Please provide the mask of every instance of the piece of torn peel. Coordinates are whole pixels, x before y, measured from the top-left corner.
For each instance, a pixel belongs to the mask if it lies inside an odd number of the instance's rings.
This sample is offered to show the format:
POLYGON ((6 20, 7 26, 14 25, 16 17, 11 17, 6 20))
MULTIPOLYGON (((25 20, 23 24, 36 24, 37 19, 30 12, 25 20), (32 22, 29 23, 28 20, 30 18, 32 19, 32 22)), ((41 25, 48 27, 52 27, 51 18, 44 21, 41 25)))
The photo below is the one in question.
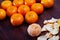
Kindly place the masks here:
POLYGON ((47 33, 45 35, 47 38, 51 38, 53 35, 51 33, 47 33))
POLYGON ((49 32, 54 35, 58 34, 59 30, 55 29, 49 32))
POLYGON ((47 24, 48 22, 48 20, 44 20, 44 22, 42 23, 47 24))
POLYGON ((53 24, 48 24, 47 23, 46 28, 49 32, 53 30, 52 25, 53 24))
POLYGON ((48 40, 46 39, 51 40, 59 40, 59 34, 58 36, 60 24, 60 19, 56 19, 52 17, 50 20, 44 20, 43 24, 44 22, 44 26, 42 28, 41 32, 46 31, 47 31, 49 32, 44 35, 37 38, 39 39, 36 40, 48 40), (57 35, 57 36, 56 37, 56 35, 57 35))
POLYGON ((44 32, 42 31, 47 31, 46 26, 47 25, 44 25, 41 31, 44 32))
POLYGON ((59 36, 54 36, 49 39, 47 40, 59 40, 59 36))
POLYGON ((54 23, 54 29, 60 30, 59 29, 59 27, 58 23, 54 23))
POLYGON ((52 17, 50 20, 47 21, 50 23, 58 22, 56 21, 58 20, 52 17))
POLYGON ((37 40, 47 40, 47 37, 44 35, 39 37, 38 36, 37 40))

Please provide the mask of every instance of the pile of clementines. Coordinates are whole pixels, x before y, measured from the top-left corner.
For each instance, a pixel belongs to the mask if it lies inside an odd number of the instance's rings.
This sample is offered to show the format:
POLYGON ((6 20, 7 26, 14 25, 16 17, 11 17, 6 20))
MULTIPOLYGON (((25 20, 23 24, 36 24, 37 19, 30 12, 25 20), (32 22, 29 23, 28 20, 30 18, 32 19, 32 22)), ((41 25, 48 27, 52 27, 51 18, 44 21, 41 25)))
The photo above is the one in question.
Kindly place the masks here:
POLYGON ((54 0, 41 0, 41 2, 37 3, 36 0, 13 0, 13 2, 9 1, 3 1, 1 2, 0 15, 0 20, 4 20, 2 19, 6 18, 6 16, 10 17, 10 21, 13 26, 17 26, 22 24, 24 21, 25 19, 26 22, 30 24, 34 23, 38 21, 38 15, 42 14, 44 10, 44 8, 49 8, 53 6, 54 4, 54 0))

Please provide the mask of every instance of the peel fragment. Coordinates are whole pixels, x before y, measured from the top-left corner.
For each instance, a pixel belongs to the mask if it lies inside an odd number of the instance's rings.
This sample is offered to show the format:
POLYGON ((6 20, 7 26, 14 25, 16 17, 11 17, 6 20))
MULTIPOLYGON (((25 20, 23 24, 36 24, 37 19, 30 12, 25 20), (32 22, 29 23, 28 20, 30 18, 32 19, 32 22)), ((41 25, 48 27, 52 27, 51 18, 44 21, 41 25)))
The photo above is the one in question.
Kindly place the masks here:
POLYGON ((59 36, 54 36, 49 39, 47 40, 59 40, 59 36))
POLYGON ((44 35, 48 38, 51 38, 53 35, 50 33, 46 33, 46 35, 44 35))
MULTIPOLYGON (((50 20, 46 20, 43 22, 44 23, 44 26, 42 27, 42 30, 41 30, 42 33, 43 31, 50 31, 47 33, 42 37, 43 40, 47 40, 48 39, 48 40, 59 40, 59 35, 58 34, 59 33, 59 27, 60 27, 60 19, 56 19, 52 17, 50 20), (43 39, 43 37, 46 37, 43 39), (58 35, 56 36, 56 34, 58 35), (46 38, 48 38, 46 39, 46 38)), ((41 37, 41 36, 40 37, 41 37)), ((41 39, 41 38, 40 39, 41 39)))
POLYGON ((47 40, 47 37, 43 35, 43 36, 38 37, 37 40, 47 40))

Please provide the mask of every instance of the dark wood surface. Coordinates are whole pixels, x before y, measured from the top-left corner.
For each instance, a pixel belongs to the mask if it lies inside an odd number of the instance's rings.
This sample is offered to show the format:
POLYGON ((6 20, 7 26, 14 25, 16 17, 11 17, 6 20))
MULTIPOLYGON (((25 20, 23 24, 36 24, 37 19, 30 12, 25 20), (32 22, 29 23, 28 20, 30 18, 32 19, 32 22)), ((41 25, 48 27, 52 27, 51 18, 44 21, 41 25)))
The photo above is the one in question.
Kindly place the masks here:
MULTIPOLYGON (((37 40, 37 37, 32 37, 28 35, 27 30, 29 23, 28 25, 25 21, 22 25, 15 27, 13 27, 10 22, 10 18, 6 17, 7 18, 2 21, 0 21, 0 40, 37 40)), ((43 13, 44 14, 39 15, 39 19, 37 23, 41 25, 41 28, 43 26, 43 22, 44 20, 52 18, 52 17, 56 18, 60 18, 60 0, 55 0, 55 3, 53 7, 48 9, 45 9, 43 13)), ((39 35, 42 35, 46 33, 47 32, 44 32, 39 35)), ((0 0, 0 4, 2 1, 3 0, 0 0)), ((38 0, 37 0, 38 2, 40 1, 38 0)), ((59 34, 60 36, 60 33, 59 34)))

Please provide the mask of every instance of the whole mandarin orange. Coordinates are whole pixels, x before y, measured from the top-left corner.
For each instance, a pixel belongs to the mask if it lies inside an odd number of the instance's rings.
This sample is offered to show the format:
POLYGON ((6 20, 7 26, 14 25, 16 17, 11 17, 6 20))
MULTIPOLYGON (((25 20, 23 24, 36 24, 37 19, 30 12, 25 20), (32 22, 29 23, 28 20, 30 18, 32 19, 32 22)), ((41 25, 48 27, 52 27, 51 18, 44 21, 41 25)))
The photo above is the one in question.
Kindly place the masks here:
POLYGON ((10 1, 4 1, 1 3, 1 7, 4 9, 6 9, 12 5, 12 2, 10 1))
POLYGON ((6 11, 4 9, 0 9, 0 20, 3 20, 6 16, 6 11))
POLYGON ((26 13, 30 11, 30 8, 26 5, 21 5, 20 7, 19 5, 18 12, 19 13, 21 13, 24 17, 26 13))
POLYGON ((36 0, 25 0, 25 5, 28 5, 30 8, 35 2, 36 4, 36 0))
POLYGON ((31 6, 31 10, 37 12, 35 13, 39 14, 43 13, 44 9, 43 5, 39 3, 36 3, 31 6))
POLYGON ((23 4, 25 2, 22 0, 13 0, 13 5, 17 7, 23 4))
POLYGON ((38 21, 38 17, 37 13, 33 11, 30 11, 26 13, 25 18, 26 22, 30 24, 34 23, 38 21))
POLYGON ((41 0, 41 4, 43 4, 45 8, 49 8, 53 6, 54 4, 54 0, 41 0))
POLYGON ((17 26, 22 24, 24 20, 24 17, 20 14, 16 13, 12 15, 10 19, 10 21, 13 26, 17 26))
POLYGON ((17 7, 13 6, 11 6, 7 8, 7 16, 9 16, 9 17, 15 13, 17 12, 17 7))

